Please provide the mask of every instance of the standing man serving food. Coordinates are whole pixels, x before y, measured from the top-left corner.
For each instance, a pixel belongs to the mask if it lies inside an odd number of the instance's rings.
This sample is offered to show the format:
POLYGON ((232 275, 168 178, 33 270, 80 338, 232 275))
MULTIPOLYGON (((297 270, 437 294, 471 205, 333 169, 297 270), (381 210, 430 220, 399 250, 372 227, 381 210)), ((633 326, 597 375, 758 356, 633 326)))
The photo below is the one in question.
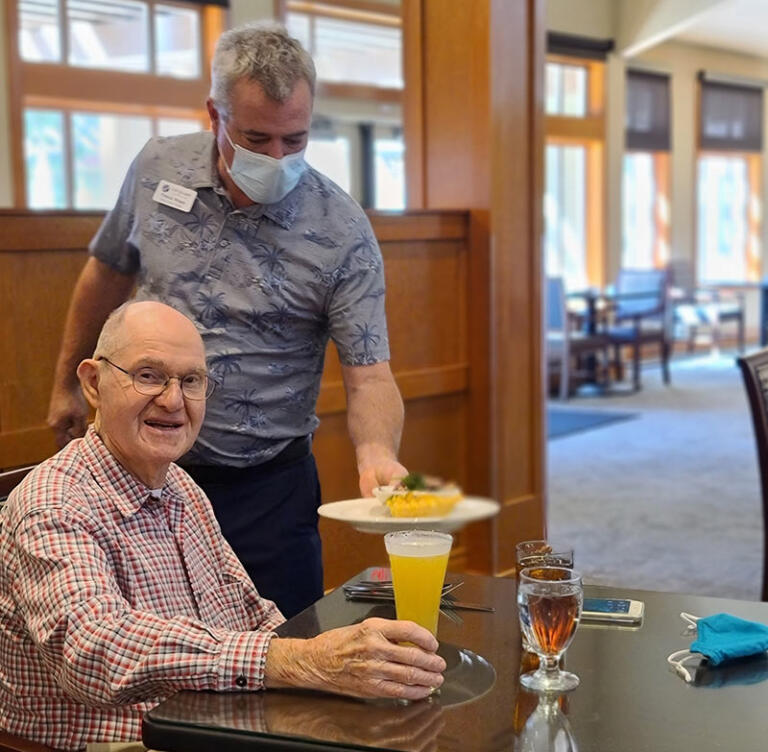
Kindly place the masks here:
POLYGON ((339 352, 347 397, 348 429, 355 448, 361 494, 408 472, 396 459, 403 422, 403 403, 389 367, 382 256, 366 216, 354 200, 303 161, 312 117, 315 75, 311 57, 281 26, 254 25, 227 31, 218 42, 213 61, 211 94, 207 104, 213 132, 150 140, 131 165, 117 201, 90 246, 90 257, 77 283, 68 314, 48 419, 61 444, 85 432, 87 411, 75 374, 77 363, 88 355, 109 312, 129 297, 135 284, 137 299, 162 300, 192 318, 204 338, 211 372, 218 383, 197 442, 182 463, 211 499, 221 529, 263 595, 274 600, 286 615, 294 614, 322 595, 322 564, 316 512, 321 497, 310 439, 319 422, 315 410, 329 336, 339 352))

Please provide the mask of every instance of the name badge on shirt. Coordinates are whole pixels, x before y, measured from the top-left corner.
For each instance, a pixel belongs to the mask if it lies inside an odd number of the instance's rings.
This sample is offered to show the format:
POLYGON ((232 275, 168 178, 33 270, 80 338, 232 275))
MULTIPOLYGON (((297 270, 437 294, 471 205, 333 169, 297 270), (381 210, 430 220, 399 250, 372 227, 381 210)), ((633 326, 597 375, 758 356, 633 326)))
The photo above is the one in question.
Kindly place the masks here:
POLYGON ((196 191, 162 179, 158 184, 153 196, 153 200, 157 202, 185 212, 189 212, 193 205, 197 196, 196 191))

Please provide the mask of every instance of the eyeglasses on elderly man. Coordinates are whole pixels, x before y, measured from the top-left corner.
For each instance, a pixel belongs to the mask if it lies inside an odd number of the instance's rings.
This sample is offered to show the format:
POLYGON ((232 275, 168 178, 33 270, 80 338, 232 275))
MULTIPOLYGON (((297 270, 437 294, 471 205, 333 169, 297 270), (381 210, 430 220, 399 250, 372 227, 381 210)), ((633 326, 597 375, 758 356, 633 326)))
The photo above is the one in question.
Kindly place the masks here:
POLYGON ((134 388, 138 393, 148 396, 156 396, 162 394, 173 379, 177 379, 184 396, 190 399, 197 400, 207 399, 212 395, 216 387, 216 382, 206 373, 195 371, 179 376, 171 376, 160 369, 149 366, 143 366, 131 371, 121 367, 105 356, 99 356, 95 360, 103 361, 130 377, 134 388))

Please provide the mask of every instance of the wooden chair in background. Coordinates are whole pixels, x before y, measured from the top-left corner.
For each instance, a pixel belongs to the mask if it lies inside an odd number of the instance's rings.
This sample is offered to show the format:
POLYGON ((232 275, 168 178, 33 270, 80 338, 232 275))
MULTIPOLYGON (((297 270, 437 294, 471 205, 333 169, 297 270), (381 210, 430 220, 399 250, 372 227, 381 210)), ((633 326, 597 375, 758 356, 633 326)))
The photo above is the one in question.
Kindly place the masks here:
POLYGON ((761 600, 768 601, 768 349, 764 349, 747 356, 737 357, 737 363, 741 369, 749 404, 757 447, 757 454, 760 472, 763 515, 763 566, 761 600))

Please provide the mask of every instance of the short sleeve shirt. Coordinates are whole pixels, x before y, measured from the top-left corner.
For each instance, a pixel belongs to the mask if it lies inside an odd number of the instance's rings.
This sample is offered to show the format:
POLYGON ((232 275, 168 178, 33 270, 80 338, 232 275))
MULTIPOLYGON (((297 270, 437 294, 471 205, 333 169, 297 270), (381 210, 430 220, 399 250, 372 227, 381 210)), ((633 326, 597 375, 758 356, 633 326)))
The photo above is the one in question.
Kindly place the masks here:
POLYGON ((210 371, 219 385, 208 403, 204 425, 187 461, 241 467, 260 464, 278 453, 292 438, 312 433, 319 423, 315 411, 327 343, 332 338, 344 365, 369 365, 390 359, 384 305, 385 287, 381 253, 367 217, 356 202, 322 174, 309 167, 296 188, 278 203, 235 209, 216 171, 216 146, 212 133, 200 133, 150 140, 131 165, 114 209, 108 214, 89 248, 93 256, 118 271, 137 275, 137 298, 165 301, 194 321, 204 338, 210 371), (152 200, 161 179, 198 192, 189 213, 152 200))

